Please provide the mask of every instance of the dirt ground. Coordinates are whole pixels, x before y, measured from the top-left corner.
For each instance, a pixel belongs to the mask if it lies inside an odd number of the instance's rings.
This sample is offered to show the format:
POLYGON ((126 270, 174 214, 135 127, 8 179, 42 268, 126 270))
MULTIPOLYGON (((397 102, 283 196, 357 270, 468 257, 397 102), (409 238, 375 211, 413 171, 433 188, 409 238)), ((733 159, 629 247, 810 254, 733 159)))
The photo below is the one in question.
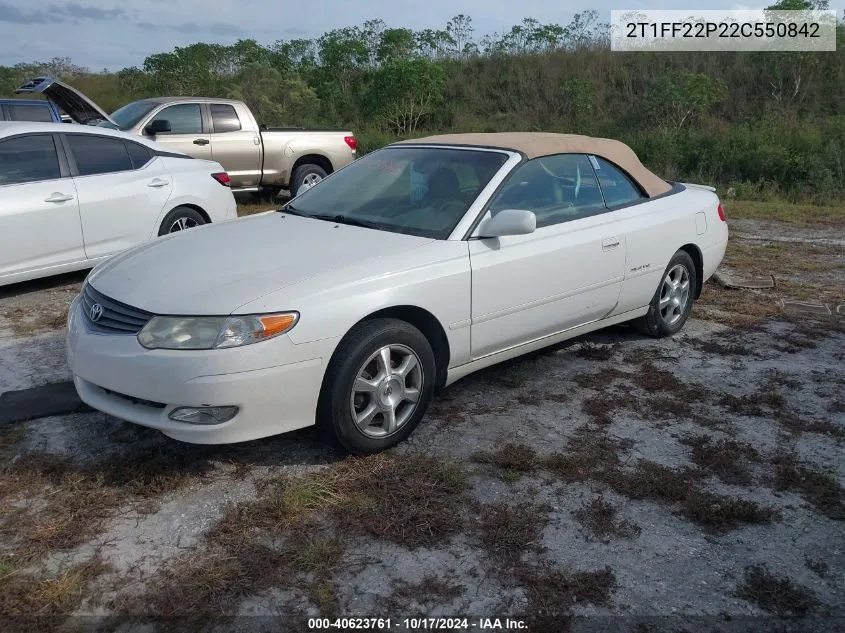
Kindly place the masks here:
MULTIPOLYGON (((311 429, 236 446, 192 447, 99 413, 66 415, 0 427, 0 630, 44 630, 61 624, 71 630, 307 631, 312 617, 393 618, 391 630, 404 630, 404 617, 470 617, 467 630, 490 630, 480 618, 516 619, 534 633, 580 630, 662 631, 703 630, 841 630, 845 620, 845 315, 836 316, 835 307, 845 302, 845 248, 835 243, 781 242, 783 236, 813 240, 812 226, 752 218, 737 221, 725 265, 736 273, 775 275, 776 288, 756 291, 731 290, 709 282, 683 333, 667 340, 646 339, 624 325, 472 375, 445 390, 410 441, 383 455, 349 459, 324 446, 311 429), (783 297, 826 302, 834 311, 828 318, 782 310, 783 297)), ((85 276, 80 274, 0 290, 0 392, 69 379, 63 348, 63 313, 85 276)), ((827 240, 845 239, 840 224, 823 231, 827 240)))

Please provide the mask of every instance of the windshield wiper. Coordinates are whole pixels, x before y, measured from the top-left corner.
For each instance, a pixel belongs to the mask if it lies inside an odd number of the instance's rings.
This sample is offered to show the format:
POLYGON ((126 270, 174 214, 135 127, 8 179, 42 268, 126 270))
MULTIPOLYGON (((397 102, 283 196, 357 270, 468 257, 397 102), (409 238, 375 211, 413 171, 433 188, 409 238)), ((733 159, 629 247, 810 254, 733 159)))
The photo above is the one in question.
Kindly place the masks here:
POLYGON ((276 212, 282 213, 286 213, 292 215, 303 217, 314 217, 309 214, 306 214, 294 208, 292 205, 288 204, 287 206, 280 207, 276 212))
POLYGON ((316 215, 308 216, 318 219, 333 222, 335 223, 374 229, 379 228, 379 225, 375 223, 357 219, 342 215, 316 215))

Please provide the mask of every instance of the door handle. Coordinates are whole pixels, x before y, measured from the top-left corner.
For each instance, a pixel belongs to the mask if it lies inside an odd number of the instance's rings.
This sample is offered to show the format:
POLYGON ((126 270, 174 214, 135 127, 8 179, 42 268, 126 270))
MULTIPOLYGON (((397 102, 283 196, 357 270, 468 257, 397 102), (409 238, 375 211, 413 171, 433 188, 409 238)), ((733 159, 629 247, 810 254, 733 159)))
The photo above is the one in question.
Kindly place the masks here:
POLYGON ((74 199, 74 195, 64 194, 59 192, 55 192, 45 199, 45 202, 57 203, 69 201, 74 199))
POLYGON ((148 184, 149 187, 152 187, 157 188, 166 186, 170 183, 168 181, 156 178, 149 183, 148 184))
POLYGON ((198 139, 194 139, 193 144, 202 146, 207 145, 211 142, 207 139, 203 139, 202 138, 198 139))
POLYGON ((620 244, 619 238, 613 237, 611 238, 607 238, 603 240, 602 245, 602 249, 605 251, 614 249, 618 247, 620 244))

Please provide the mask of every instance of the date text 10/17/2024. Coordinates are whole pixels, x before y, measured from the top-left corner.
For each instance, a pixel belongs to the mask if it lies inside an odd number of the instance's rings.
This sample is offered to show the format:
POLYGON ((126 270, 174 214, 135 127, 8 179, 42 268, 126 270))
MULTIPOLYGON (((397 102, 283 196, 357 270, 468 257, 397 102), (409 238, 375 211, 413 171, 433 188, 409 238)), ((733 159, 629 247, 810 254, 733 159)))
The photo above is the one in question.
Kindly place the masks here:
POLYGON ((527 631, 528 625, 524 620, 511 618, 429 618, 419 617, 398 619, 384 618, 309 618, 308 623, 309 630, 336 630, 345 631, 349 630, 402 631, 425 630, 456 631, 477 631, 481 632, 496 631, 527 631))

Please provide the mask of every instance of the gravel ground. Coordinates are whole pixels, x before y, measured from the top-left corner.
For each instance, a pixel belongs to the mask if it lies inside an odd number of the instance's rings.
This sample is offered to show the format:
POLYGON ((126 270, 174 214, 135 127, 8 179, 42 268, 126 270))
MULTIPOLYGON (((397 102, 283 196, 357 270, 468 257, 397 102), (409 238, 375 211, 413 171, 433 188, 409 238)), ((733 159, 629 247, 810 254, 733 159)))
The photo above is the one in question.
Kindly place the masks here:
MULTIPOLYGON (((184 445, 97 412, 61 416, 0 428, 0 616, 76 615, 64 624, 108 630, 155 630, 130 617, 171 616, 154 624, 196 630, 308 630, 307 617, 471 616, 480 631, 479 618, 515 618, 537 633, 568 630, 842 630, 845 583, 845 334, 842 322, 776 314, 738 328, 718 299, 725 290, 708 283, 707 301, 673 340, 648 340, 624 325, 474 374, 445 390, 410 441, 377 458, 347 459, 322 444, 311 429, 236 446, 202 447, 184 445)), ((69 379, 58 318, 81 282, 79 275, 2 291, 0 307, 0 392, 69 379)), ((30 617, 17 617, 0 628, 46 629, 30 617)), ((841 286, 828 287, 828 295, 845 298, 841 286)), ((751 295, 773 303, 773 294, 751 295)))

